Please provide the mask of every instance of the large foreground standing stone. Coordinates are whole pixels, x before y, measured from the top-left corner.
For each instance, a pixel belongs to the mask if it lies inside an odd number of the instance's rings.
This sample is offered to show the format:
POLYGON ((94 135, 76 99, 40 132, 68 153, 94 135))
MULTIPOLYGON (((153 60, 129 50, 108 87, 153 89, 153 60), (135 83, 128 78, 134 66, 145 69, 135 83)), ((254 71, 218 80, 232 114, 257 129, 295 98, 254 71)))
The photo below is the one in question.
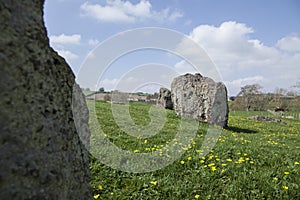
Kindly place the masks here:
POLYGON ((172 101, 174 106, 174 111, 179 115, 188 116, 203 122, 209 122, 207 123, 218 125, 222 127, 226 127, 228 119, 227 90, 223 83, 215 83, 212 79, 205 77, 199 74, 191 75, 193 74, 187 74, 177 77, 172 81, 171 88, 172 101))
MULTIPOLYGON (((91 192, 89 184, 89 173, 88 152, 82 143, 75 127, 71 106, 72 102, 72 89, 75 82, 72 72, 65 60, 49 47, 49 43, 43 21, 43 0, 0 0, 0 72, 1 76, 0 85, 0 199, 35 199, 59 199, 63 200, 76 199, 91 199, 91 192)), ((77 110, 77 115, 82 117, 78 124, 80 130, 85 130, 84 138, 88 138, 89 133, 87 128, 88 114, 84 101, 84 96, 79 92, 75 97, 78 101, 75 105, 83 110, 77 110)))

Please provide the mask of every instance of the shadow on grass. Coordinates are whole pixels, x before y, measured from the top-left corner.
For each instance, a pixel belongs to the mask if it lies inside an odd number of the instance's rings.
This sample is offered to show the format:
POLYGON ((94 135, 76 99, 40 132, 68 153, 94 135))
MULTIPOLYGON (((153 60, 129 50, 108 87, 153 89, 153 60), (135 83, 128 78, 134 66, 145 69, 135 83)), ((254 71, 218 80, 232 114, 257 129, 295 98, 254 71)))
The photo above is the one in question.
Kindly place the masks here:
POLYGON ((254 134, 259 132, 255 130, 246 129, 238 127, 233 126, 229 126, 225 128, 227 130, 232 132, 241 133, 254 134))

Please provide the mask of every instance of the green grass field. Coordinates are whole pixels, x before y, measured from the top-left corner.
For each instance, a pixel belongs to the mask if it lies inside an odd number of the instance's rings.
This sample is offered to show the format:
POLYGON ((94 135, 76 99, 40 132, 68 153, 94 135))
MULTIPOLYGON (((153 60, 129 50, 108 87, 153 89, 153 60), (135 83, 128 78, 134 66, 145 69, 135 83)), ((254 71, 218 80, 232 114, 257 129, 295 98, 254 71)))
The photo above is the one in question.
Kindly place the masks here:
MULTIPOLYGON (((182 156, 166 167, 152 172, 144 173, 128 173, 113 169, 103 164, 99 160, 92 156, 90 161, 91 177, 91 184, 94 191, 94 199, 214 199, 300 199, 300 122, 292 119, 284 119, 285 125, 272 122, 263 122, 250 120, 246 117, 257 114, 237 111, 229 114, 229 128, 223 130, 215 146, 207 155, 203 156, 202 144, 206 135, 208 125, 203 123, 199 124, 196 137, 191 139, 189 145, 177 144, 184 152, 182 156)), ((180 118, 171 111, 167 111, 167 117, 163 128, 155 135, 145 139, 128 135, 118 127, 112 114, 110 103, 95 101, 97 119, 107 139, 119 147, 137 154, 142 153, 158 152, 161 157, 165 154, 163 150, 167 144, 171 143, 180 127, 180 118)), ((133 121, 139 125, 146 125, 150 123, 149 111, 150 105, 143 103, 130 103, 129 112, 133 121)), ((98 138, 94 134, 90 140, 94 141, 98 138)), ((93 104, 88 100, 88 106, 93 104)))

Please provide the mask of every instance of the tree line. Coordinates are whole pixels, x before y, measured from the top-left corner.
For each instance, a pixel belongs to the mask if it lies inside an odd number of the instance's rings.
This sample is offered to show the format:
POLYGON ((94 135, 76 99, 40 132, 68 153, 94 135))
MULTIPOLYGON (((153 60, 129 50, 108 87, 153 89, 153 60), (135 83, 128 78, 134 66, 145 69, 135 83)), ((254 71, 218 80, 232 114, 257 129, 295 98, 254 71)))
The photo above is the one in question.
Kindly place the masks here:
MULTIPOLYGON (((230 101, 230 106, 231 110, 242 110, 251 111, 249 110, 258 111, 265 111, 269 109, 276 111, 300 111, 300 98, 299 93, 291 91, 281 88, 276 88, 274 93, 266 93, 262 92, 262 86, 258 84, 254 84, 250 85, 242 86, 240 91, 236 97, 230 97, 231 103, 230 101)), ((293 87, 300 89, 300 81, 293 87)))

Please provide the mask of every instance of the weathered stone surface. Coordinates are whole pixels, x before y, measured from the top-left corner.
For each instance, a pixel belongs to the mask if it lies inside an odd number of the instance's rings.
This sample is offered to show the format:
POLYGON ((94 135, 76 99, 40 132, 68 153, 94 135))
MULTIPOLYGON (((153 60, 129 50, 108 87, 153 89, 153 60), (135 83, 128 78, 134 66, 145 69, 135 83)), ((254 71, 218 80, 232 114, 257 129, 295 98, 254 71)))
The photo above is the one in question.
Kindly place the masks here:
POLYGON ((227 90, 223 83, 215 83, 212 79, 205 77, 199 74, 191 75, 193 74, 186 74, 181 76, 177 77, 172 81, 171 88, 171 92, 172 100, 174 107, 174 111, 179 115, 188 116, 203 122, 209 122, 207 123, 218 125, 222 127, 226 127, 228 119, 227 90))
MULTIPOLYGON (((89 182, 88 152, 80 140, 75 127, 71 106, 72 100, 72 89, 75 82, 73 73, 64 60, 50 47, 43 21, 43 0, 18 1, 0 0, 0 72, 1 76, 0 87, 0 199, 85 199, 91 199, 91 193, 89 182)), ((88 131, 86 122, 88 113, 85 106, 81 105, 84 111, 81 115, 82 130, 88 131)), ((74 98, 80 100, 77 104, 85 101, 80 92, 74 98)))
POLYGON ((157 101, 157 106, 168 109, 173 109, 173 105, 171 97, 171 91, 166 88, 160 88, 160 89, 157 101))
POLYGON ((257 116, 253 116, 249 117, 249 119, 254 120, 256 120, 268 122, 276 122, 282 124, 286 124, 285 122, 280 119, 277 119, 265 116, 255 115, 257 116))

